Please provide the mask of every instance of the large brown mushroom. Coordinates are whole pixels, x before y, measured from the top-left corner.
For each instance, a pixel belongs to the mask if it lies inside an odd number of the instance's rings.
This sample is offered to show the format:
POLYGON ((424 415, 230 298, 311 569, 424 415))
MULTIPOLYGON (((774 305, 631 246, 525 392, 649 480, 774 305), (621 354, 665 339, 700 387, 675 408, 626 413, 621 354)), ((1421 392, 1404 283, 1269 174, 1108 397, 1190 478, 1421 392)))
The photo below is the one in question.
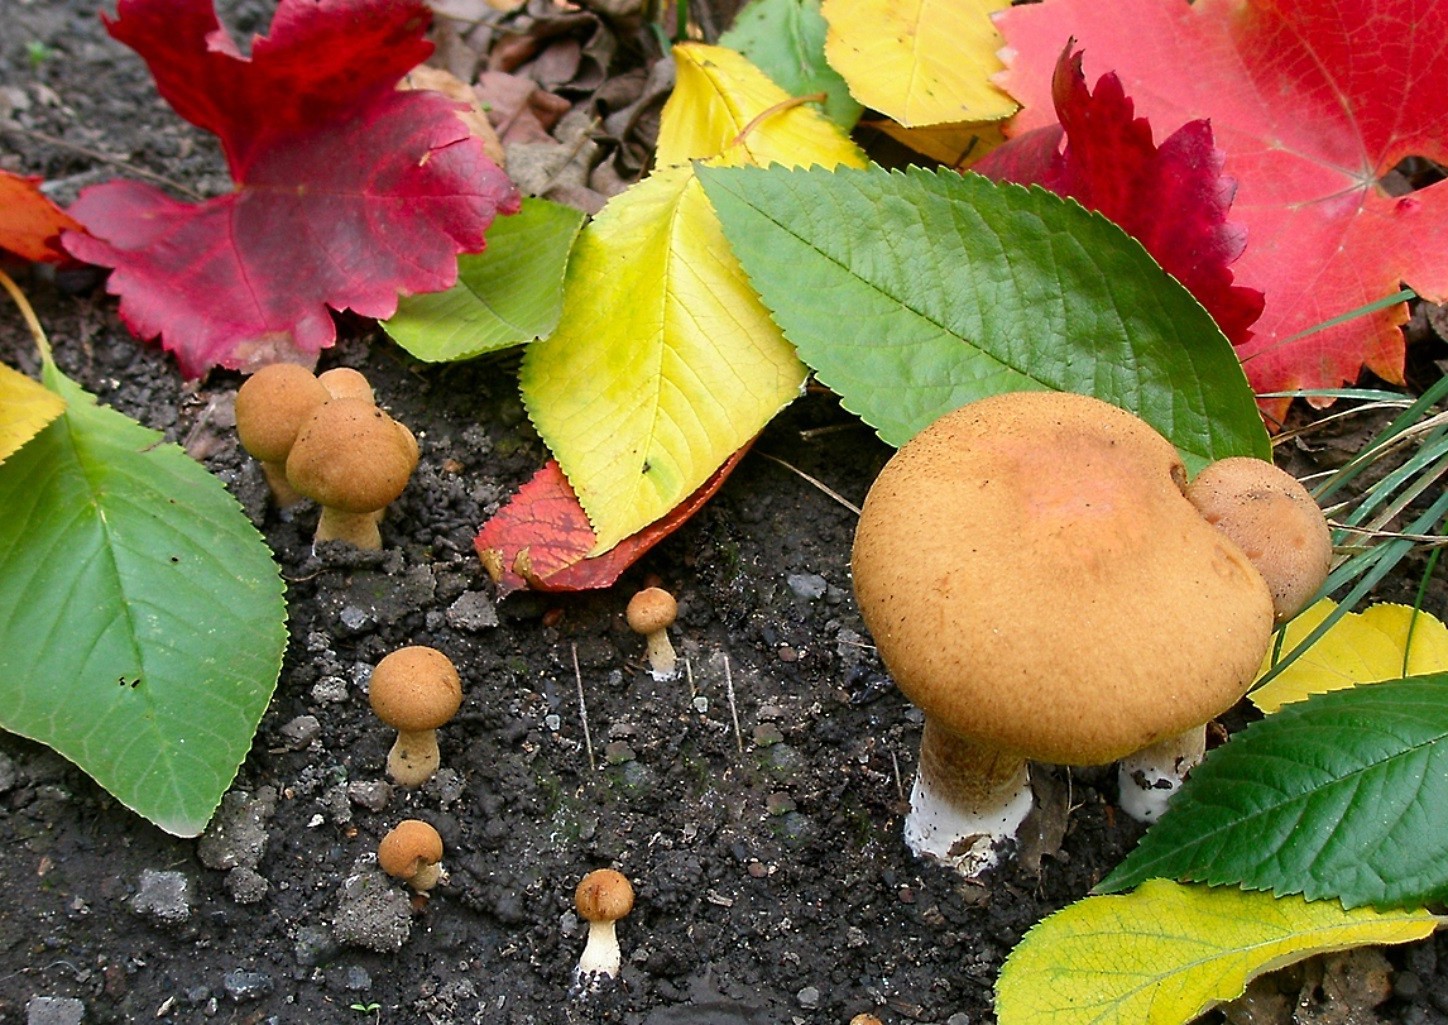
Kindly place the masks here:
POLYGON ((1204 520, 1184 495, 1185 473, 1174 447, 1143 421, 1100 400, 1063 393, 1016 393, 981 400, 945 415, 900 449, 884 468, 864 503, 853 550, 854 585, 862 615, 897 686, 925 715, 919 765, 904 833, 912 850, 973 874, 995 862, 995 842, 1012 836, 1031 806, 1026 760, 1079 765, 1104 764, 1200 725, 1234 704, 1247 689, 1269 642, 1274 617, 1268 587, 1240 550, 1204 520))
POLYGON ((247 378, 238 391, 235 402, 236 427, 241 444, 260 464, 273 496, 279 506, 293 505, 302 498, 286 479, 287 459, 302 425, 329 396, 327 389, 308 368, 294 363, 277 363, 263 367, 247 378))
POLYGON ((453 662, 442 651, 421 645, 399 648, 381 659, 373 670, 369 685, 369 702, 378 719, 397 730, 397 738, 388 755, 387 768, 389 776, 400 785, 415 786, 426 782, 438 769, 441 760, 435 732, 455 715, 462 702, 461 678, 453 662))

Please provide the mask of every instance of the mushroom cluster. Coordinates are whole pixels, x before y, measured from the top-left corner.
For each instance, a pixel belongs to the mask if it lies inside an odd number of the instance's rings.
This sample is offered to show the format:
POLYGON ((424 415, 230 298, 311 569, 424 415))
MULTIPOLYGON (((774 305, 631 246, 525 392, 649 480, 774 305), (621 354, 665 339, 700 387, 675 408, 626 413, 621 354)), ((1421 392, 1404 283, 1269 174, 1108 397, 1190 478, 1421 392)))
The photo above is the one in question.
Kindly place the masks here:
POLYGON ((1028 760, 1074 765, 1107 764, 1157 744, 1200 735, 1203 724, 1236 703, 1254 678, 1275 624, 1273 590, 1247 554, 1188 500, 1186 471, 1174 447, 1149 425, 1117 407, 1080 395, 1036 392, 1002 395, 969 404, 937 420, 893 455, 865 499, 851 558, 859 609, 896 684, 926 717, 905 835, 909 848, 972 875, 996 862, 998 842, 1012 837, 1032 805, 1028 760))
POLYGON ((297 364, 272 364, 257 371, 239 389, 236 402, 237 430, 243 446, 260 462, 278 505, 290 505, 303 498, 313 498, 322 508, 315 541, 341 540, 369 550, 382 547, 378 522, 384 509, 401 494, 418 462, 418 444, 411 431, 376 405, 370 385, 359 371, 340 367, 317 375, 297 364))

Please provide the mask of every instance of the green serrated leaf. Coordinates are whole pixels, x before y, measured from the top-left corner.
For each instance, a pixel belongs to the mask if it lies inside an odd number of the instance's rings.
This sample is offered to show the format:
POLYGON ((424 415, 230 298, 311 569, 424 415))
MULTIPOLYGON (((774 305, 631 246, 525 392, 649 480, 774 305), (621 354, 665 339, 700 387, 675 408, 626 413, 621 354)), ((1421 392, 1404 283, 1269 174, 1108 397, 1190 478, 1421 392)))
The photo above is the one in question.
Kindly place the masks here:
POLYGON ((1230 454, 1270 458, 1270 445, 1246 379, 1230 344, 1196 300, 1115 224, 1053 194, 946 171, 802 170, 700 167, 699 178, 749 279, 807 365, 888 443, 898 446, 945 412, 987 395, 1016 390, 1062 390, 1092 395, 1136 413, 1175 443, 1192 470, 1230 454))
POLYGON ((828 25, 820 12, 821 0, 751 0, 737 15, 733 26, 719 38, 719 45, 739 51, 789 94, 801 96, 822 92, 826 94, 824 109, 827 116, 848 131, 859 121, 863 108, 850 94, 844 79, 826 62, 824 50, 828 25))
POLYGON ((584 220, 579 210, 536 198, 527 198, 518 214, 498 219, 489 231, 487 248, 481 253, 460 256, 458 284, 443 292, 400 298, 397 313, 381 325, 400 345, 419 359, 434 362, 463 360, 549 335, 561 316, 564 276, 569 254, 584 220))
POLYGON ((269 550, 219 481, 158 434, 103 406, 50 366, 45 384, 67 401, 67 411, 0 467, 0 727, 50 746, 73 762, 126 805, 174 835, 190 836, 200 833, 243 760, 277 680, 287 635, 282 584, 269 550))
POLYGON ((1379 683, 1321 695, 1293 704, 1243 730, 1196 768, 1162 817, 1123 863, 1098 886, 1099 891, 1120 891, 1153 876, 1241 886, 1316 899, 1339 898, 1345 907, 1431 904, 1448 896, 1448 673, 1444 673, 1379 683))

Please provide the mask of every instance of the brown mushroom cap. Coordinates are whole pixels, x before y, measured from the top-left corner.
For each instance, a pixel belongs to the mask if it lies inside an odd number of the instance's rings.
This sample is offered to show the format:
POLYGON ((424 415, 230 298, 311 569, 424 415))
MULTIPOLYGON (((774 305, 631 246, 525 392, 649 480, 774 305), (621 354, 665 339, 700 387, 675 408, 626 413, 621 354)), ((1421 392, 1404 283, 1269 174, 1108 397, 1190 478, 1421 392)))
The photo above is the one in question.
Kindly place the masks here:
POLYGON ((374 393, 370 383, 361 372, 349 367, 335 367, 316 376, 332 398, 355 398, 375 403, 374 393))
POLYGON ((1202 518, 1182 494, 1185 473, 1174 447, 1145 423, 1115 406, 1076 394, 1012 393, 974 402, 939 419, 901 449, 884 468, 864 503, 853 550, 854 583, 861 613, 896 684, 936 725, 994 748, 1032 759, 1071 764, 1103 764, 1196 725, 1231 706, 1249 686, 1269 642, 1273 610, 1266 584, 1240 551, 1202 518))
POLYGON ((589 922, 612 922, 627 916, 633 907, 634 893, 631 883, 622 873, 612 869, 597 869, 586 874, 577 886, 575 893, 575 907, 580 917, 589 922))
POLYGON ((393 419, 371 402, 355 398, 338 398, 323 402, 303 425, 287 459, 287 476, 297 491, 322 505, 350 513, 370 512, 386 507, 402 493, 414 467, 413 451, 393 419))
POLYGON ((667 591, 658 587, 649 587, 639 591, 630 600, 626 609, 626 618, 629 628, 637 633, 647 634, 666 629, 675 621, 677 613, 677 604, 675 598, 667 591))
POLYGON ((1205 519, 1238 545, 1264 578, 1272 592, 1277 620, 1285 620, 1296 614, 1322 585, 1331 569, 1332 545, 1326 518, 1312 496, 1298 480, 1268 461, 1247 457, 1230 457, 1207 466, 1189 485, 1185 494, 1205 519))
POLYGON ((388 874, 396 878, 408 880, 416 876, 422 868, 439 863, 444 855, 443 841, 435 828, 425 821, 414 819, 404 819, 380 840, 377 855, 378 865, 388 874))
POLYGON ((382 722, 399 730, 411 732, 436 729, 449 721, 461 705, 462 691, 460 676, 452 661, 440 651, 427 646, 410 646, 393 651, 379 661, 372 674, 369 686, 369 699, 374 712, 382 722))
POLYGON ((294 363, 276 363, 263 367, 247 378, 238 391, 235 402, 236 426, 241 443, 248 453, 260 461, 274 463, 284 462, 303 424, 329 396, 325 387, 308 368, 294 363))

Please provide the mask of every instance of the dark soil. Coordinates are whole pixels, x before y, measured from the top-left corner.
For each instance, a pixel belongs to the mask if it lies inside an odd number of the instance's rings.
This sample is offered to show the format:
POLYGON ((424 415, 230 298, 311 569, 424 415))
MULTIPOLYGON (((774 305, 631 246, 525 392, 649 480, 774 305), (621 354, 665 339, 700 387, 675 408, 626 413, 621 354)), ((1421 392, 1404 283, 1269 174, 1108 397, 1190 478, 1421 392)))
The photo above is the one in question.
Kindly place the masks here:
MULTIPOLYGON (((608 591, 575 595, 517 594, 497 603, 471 544, 478 527, 547 457, 523 414, 508 359, 436 367, 415 362, 366 323, 344 318, 343 340, 321 363, 364 369, 385 406, 420 437, 422 466, 384 524, 385 552, 310 551, 314 510, 279 516, 231 427, 234 373, 184 384, 168 356, 129 337, 91 271, 23 279, 65 371, 106 402, 177 441, 226 483, 261 529, 286 579, 291 639, 275 697, 211 834, 199 841, 173 838, 129 812, 68 763, 37 744, 0 734, 0 1022, 133 1021, 420 1022, 845 1023, 865 1011, 885 1022, 988 1022, 994 980, 1005 955, 1033 923, 1088 891, 1130 849, 1141 829, 1114 811, 1114 772, 1039 769, 1040 808, 1020 855, 978 884, 912 858, 899 838, 921 721, 881 670, 853 603, 847 567, 855 514, 800 475, 807 474, 858 504, 889 451, 826 393, 809 392, 770 426, 715 499, 608 591), (464 709, 442 735, 444 772, 417 791, 380 787, 389 739, 364 697, 369 668, 392 648, 431 644, 453 656, 465 680, 464 709), (617 866, 637 887, 636 910, 621 925, 624 985, 583 1002, 566 999, 583 934, 572 910, 573 887, 588 869, 617 866), (371 860, 379 837, 404 816, 428 819, 443 833, 451 879, 398 914, 371 860), (679 595, 682 613, 674 632, 692 678, 655 684, 622 617, 628 595, 655 578, 679 595)), ((0 0, 0 165, 47 178, 68 199, 83 184, 148 171, 207 195, 229 187, 218 148, 164 107, 138 57, 104 35, 92 0, 0 0)), ((1275 978, 1246 1020, 1354 1021, 1448 1022, 1448 944, 1440 939, 1388 951, 1383 973, 1352 959, 1275 978)), ((15 309, 0 303, 0 359, 34 373, 33 347, 15 309)), ((1431 372, 1443 342, 1423 328, 1416 363, 1431 372)), ((1355 444, 1347 430, 1317 447, 1297 446, 1300 461, 1355 444)), ((1383 590, 1385 598, 1410 599, 1420 561, 1383 590)), ((267 20, 245 4, 233 24, 256 32, 267 20)), ((1440 578, 1429 608, 1447 612, 1440 578)))

